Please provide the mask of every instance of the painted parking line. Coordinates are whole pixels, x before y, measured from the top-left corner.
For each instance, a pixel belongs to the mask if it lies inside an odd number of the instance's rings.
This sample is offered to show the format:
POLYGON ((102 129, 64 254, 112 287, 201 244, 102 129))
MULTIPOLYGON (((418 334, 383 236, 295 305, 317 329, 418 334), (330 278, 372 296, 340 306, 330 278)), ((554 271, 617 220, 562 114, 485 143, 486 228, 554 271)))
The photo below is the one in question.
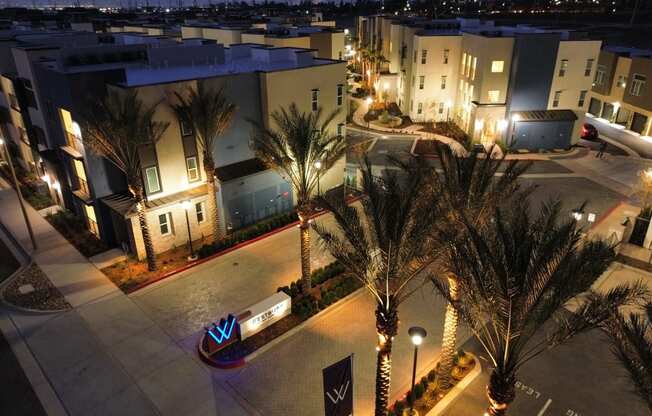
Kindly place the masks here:
POLYGON ((544 415, 545 412, 552 402, 553 401, 549 398, 541 409, 538 413, 537 416, 540 416, 544 415))

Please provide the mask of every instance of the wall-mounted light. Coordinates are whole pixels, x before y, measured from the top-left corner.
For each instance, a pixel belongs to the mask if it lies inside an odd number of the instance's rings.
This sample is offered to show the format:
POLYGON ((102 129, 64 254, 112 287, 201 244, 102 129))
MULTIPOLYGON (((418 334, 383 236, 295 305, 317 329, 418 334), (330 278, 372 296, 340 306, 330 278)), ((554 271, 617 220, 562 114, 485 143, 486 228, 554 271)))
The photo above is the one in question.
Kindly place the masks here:
POLYGON ((497 124, 497 127, 499 131, 502 131, 506 129, 508 124, 508 121, 504 119, 500 120, 499 120, 497 124))
POLYGON ((55 181, 53 185, 52 185, 55 190, 59 191, 61 190, 61 186, 59 182, 57 181, 55 181))
POLYGON ((511 119, 513 120, 511 121, 517 122, 521 120, 521 116, 518 114, 514 114, 515 115, 512 115, 511 119))
POLYGON ((482 130, 482 129, 484 125, 484 120, 482 119, 479 119, 475 120, 475 130, 482 130))
POLYGON ((386 81, 383 85, 383 88, 386 92, 389 88, 389 83, 387 82, 386 81))

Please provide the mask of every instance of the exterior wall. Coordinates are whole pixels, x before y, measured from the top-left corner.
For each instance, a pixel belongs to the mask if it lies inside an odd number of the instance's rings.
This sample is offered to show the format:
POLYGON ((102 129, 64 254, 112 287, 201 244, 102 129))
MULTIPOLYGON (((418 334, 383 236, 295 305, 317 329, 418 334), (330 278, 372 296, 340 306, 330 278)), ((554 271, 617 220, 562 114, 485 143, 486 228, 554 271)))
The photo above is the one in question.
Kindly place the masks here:
POLYGON ((630 71, 628 79, 628 83, 624 93, 623 101, 628 104, 648 111, 652 111, 652 59, 648 57, 634 57, 632 59, 630 71), (646 77, 646 83, 642 88, 639 96, 631 95, 630 89, 635 73, 646 77))
POLYGON ((416 121, 445 121, 450 112, 450 108, 457 99, 459 66, 460 60, 461 36, 415 36, 415 49, 417 53, 417 63, 413 65, 415 80, 415 85, 411 99, 414 103, 414 108, 409 112, 411 118, 416 121), (426 63, 422 65, 422 53, 426 49, 426 63), (424 76, 424 89, 420 89, 420 76, 424 76), (448 50, 448 61, 444 64, 444 50, 448 50), (441 88, 443 75, 446 77, 444 90, 441 88), (423 109, 422 114, 418 114, 419 102, 423 109), (440 113, 440 103, 442 112, 440 113))
POLYGON ((267 44, 266 43, 265 35, 261 33, 242 33, 241 38, 242 43, 267 44))
POLYGON ((182 39, 195 38, 200 38, 204 37, 202 32, 203 32, 202 28, 200 27, 189 26, 185 26, 181 25, 181 31, 182 39))
POLYGON ((581 112, 588 104, 588 100, 584 99, 584 105, 580 107, 579 103, 580 95, 583 90, 587 96, 591 88, 595 74, 601 43, 601 41, 560 41, 551 85, 549 94, 548 109, 569 109, 574 111, 581 112), (562 59, 567 61, 567 67, 563 76, 559 76, 562 63, 562 59), (556 108, 553 105, 556 91, 561 91, 560 99, 556 108), (587 60, 593 60, 590 72, 587 75, 585 71, 587 64, 587 60))
POLYGON ((571 137, 575 124, 571 121, 563 121, 553 122, 549 121, 543 122, 527 121, 529 122, 520 122, 516 123, 514 134, 514 142, 512 146, 517 149, 528 149, 532 150, 562 148, 568 148, 571 143, 571 137))
POLYGON ((320 58, 340 60, 344 58, 344 39, 345 37, 343 32, 335 32, 325 31, 323 32, 315 32, 310 34, 310 49, 317 49, 317 56, 320 58))
POLYGON ((604 70, 605 74, 605 78, 603 84, 597 84, 597 83, 593 85, 593 91, 603 95, 610 95, 610 87, 612 84, 614 78, 614 74, 616 63, 619 59, 615 53, 604 50, 600 52, 598 59, 598 65, 604 70))
MULTIPOLYGON (((179 203, 174 203, 154 210, 148 211, 146 216, 153 242, 155 253, 161 253, 176 247, 187 245, 188 235, 185 211, 179 203), (159 215, 164 214, 168 212, 172 214, 172 232, 167 235, 162 235, 159 224, 159 215)), ((211 225, 206 208, 206 201, 208 194, 191 200, 191 208, 188 212, 192 238, 196 240, 211 234, 211 225), (204 202, 205 220, 201 223, 197 223, 197 216, 195 210, 195 203, 204 202)), ((125 220, 130 227, 130 238, 132 247, 135 247, 136 254, 139 260, 143 260, 146 256, 140 227, 137 216, 133 216, 125 220)), ((196 249, 200 248, 195 246, 196 249)))
POLYGON ((299 48, 310 49, 310 36, 286 37, 265 36, 264 44, 265 44, 277 47, 290 47, 299 48))
MULTIPOLYGON (((313 89, 319 89, 319 105, 322 109, 324 117, 337 109, 337 84, 346 85, 346 62, 336 63, 306 68, 265 73, 260 73, 261 79, 262 121, 267 126, 272 126, 271 113, 281 107, 286 108, 292 103, 296 103, 300 111, 307 112, 311 111, 311 93, 313 89)), ((333 175, 325 174, 321 183, 321 190, 324 191, 338 185, 342 182, 344 165, 332 170, 337 172, 333 175)), ((338 114, 330 126, 334 135, 338 124, 346 124, 346 104, 344 100, 338 114)))
POLYGON ((216 28, 203 28, 202 33, 202 37, 208 39, 213 39, 227 47, 233 44, 243 43, 246 42, 243 38, 242 30, 238 29, 216 28))

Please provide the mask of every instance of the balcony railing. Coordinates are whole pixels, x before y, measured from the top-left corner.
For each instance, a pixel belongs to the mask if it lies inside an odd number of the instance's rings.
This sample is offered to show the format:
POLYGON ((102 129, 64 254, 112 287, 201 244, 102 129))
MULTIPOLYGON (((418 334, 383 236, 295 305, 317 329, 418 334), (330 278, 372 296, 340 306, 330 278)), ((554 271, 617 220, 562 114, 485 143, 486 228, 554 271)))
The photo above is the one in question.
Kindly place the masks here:
POLYGON ((87 197, 90 197, 90 190, 87 182, 84 178, 77 177, 78 187, 77 192, 87 197))

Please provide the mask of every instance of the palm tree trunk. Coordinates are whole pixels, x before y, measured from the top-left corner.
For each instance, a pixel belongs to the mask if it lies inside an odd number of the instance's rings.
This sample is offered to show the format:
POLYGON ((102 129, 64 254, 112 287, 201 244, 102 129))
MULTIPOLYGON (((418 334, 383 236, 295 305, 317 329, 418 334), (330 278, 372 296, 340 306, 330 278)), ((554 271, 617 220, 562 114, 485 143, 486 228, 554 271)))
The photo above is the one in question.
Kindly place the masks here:
POLYGON ((507 414, 508 407, 515 398, 515 376, 512 374, 503 374, 498 369, 494 369, 491 374, 488 386, 487 387, 487 397, 489 402, 489 406, 486 413, 490 416, 503 416, 507 414))
POLYGON ((220 224, 217 202, 214 167, 214 162, 209 153, 204 153, 204 166, 207 182, 207 190, 209 196, 207 200, 207 210, 211 218, 212 225, 213 241, 219 241, 222 237, 222 230, 220 224))
POLYGON ((300 223, 300 246, 301 268, 301 272, 302 294, 307 295, 311 288, 311 276, 310 253, 310 240, 309 217, 308 213, 302 209, 298 210, 298 215, 300 223))
POLYGON ((376 325, 378 337, 377 356, 376 381, 375 416, 385 416, 388 408, 391 376, 391 356, 393 339, 398 330, 398 317, 397 310, 392 307, 388 310, 383 305, 378 304, 376 311, 376 325))
MULTIPOLYGON (((452 381, 451 372, 453 368, 454 358, 456 350, 456 335, 458 327, 458 313, 455 307, 448 302, 446 310, 443 334, 442 349, 437 377, 438 381, 438 388, 445 390, 452 388, 452 381)), ((449 287, 449 295, 452 300, 458 300, 458 285, 456 276, 452 273, 447 275, 449 287)))
POLYGON ((132 188, 132 193, 136 200, 136 207, 144 245, 149 271, 156 271, 158 268, 158 264, 146 216, 143 191, 141 187, 136 186, 132 188))

